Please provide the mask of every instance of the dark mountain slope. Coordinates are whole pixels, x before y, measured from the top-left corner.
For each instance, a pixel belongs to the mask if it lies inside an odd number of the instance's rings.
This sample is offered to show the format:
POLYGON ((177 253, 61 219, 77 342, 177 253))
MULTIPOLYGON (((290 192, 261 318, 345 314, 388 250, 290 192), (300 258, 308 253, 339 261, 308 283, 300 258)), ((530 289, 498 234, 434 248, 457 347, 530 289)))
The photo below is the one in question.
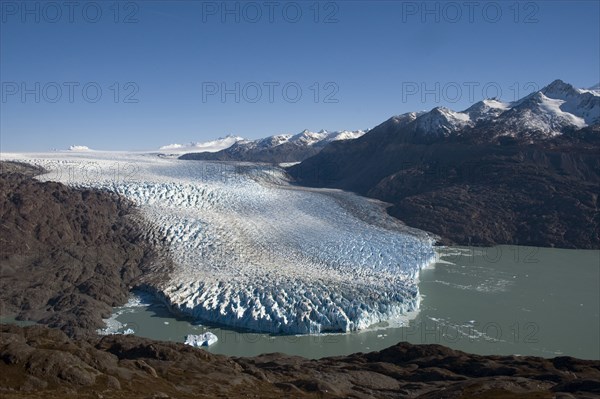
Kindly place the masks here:
MULTIPOLYGON (((532 107, 525 112, 528 102, 521 102, 508 110, 490 107, 484 104, 498 105, 495 100, 470 108, 472 117, 468 123, 449 110, 437 109, 425 114, 407 114, 387 120, 357 140, 331 143, 318 154, 288 169, 291 176, 304 185, 345 189, 393 203, 388 212, 410 225, 438 234, 444 243, 491 245, 496 244, 513 244, 575 248, 600 248, 600 223, 598 194, 600 190, 600 124, 580 128, 570 124, 572 119, 559 112, 555 115, 540 107, 538 101, 529 101, 532 107), (523 123, 523 130, 514 130, 519 123, 523 123), (479 117, 482 106, 487 116, 479 117), (544 129, 561 129, 559 133, 544 129)), ((584 92, 580 103, 586 106, 580 112, 592 121, 597 118, 587 110, 597 111, 600 98, 584 92)), ((571 93, 566 85, 558 80, 531 98, 543 98, 544 104, 563 101, 545 98, 542 93, 550 95, 558 87, 571 93)), ((577 104, 576 94, 560 95, 577 104)))

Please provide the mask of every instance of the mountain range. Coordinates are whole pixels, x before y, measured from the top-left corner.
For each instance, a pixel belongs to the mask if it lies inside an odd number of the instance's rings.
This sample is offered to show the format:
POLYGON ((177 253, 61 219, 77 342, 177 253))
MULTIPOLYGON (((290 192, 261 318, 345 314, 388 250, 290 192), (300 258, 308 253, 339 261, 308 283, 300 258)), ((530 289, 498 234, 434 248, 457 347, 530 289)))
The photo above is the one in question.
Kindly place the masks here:
POLYGON ((200 152, 189 152, 181 156, 180 159, 197 160, 237 161, 279 163, 299 162, 316 154, 331 142, 354 139, 362 136, 365 132, 361 130, 355 131, 342 131, 328 132, 324 130, 313 132, 305 130, 295 135, 287 134, 277 135, 255 140, 237 140, 227 147, 215 152, 204 151, 200 152))
POLYGON ((563 133, 575 131, 600 122, 600 89, 577 89, 561 80, 557 80, 542 89, 514 102, 503 102, 495 98, 487 99, 476 103, 464 111, 457 112, 444 107, 437 107, 428 112, 409 112, 392 118, 377 127, 391 127, 396 131, 395 139, 410 142, 435 142, 442 138, 458 138, 475 142, 496 142, 505 138, 514 138, 523 142, 529 142, 551 138, 563 133))
POLYGON ((438 234, 441 242, 464 244, 514 244, 579 248, 600 248, 598 201, 600 177, 600 92, 597 88, 577 89, 559 79, 542 89, 514 102, 503 102, 497 99, 486 99, 459 113, 440 106, 428 112, 414 112, 392 117, 355 140, 331 142, 317 154, 288 169, 289 174, 301 185, 337 188, 353 191, 392 203, 388 212, 410 225, 438 234))

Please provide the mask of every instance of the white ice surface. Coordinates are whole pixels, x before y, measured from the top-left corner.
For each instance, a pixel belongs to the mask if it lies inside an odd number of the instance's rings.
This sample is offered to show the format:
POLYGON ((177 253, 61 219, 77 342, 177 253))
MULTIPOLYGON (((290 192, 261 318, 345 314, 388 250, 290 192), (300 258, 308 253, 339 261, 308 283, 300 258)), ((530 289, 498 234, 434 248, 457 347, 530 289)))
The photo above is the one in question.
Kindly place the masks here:
POLYGON ((91 149, 89 147, 81 145, 71 145, 70 147, 69 145, 68 151, 91 151, 91 149))
POLYGON ((89 186, 117 192, 139 204, 148 222, 146 239, 166 241, 176 267, 169 280, 155 288, 173 309, 205 322, 265 332, 295 334, 359 330, 380 322, 391 322, 404 319, 419 307, 418 271, 434 260, 433 239, 423 232, 408 228, 385 213, 383 203, 336 190, 308 189, 290 186, 281 169, 247 164, 233 164, 167 159, 150 154, 94 152, 90 153, 3 154, 2 159, 15 159, 40 165, 50 170, 41 180, 57 180, 73 186, 89 186))
POLYGON ((192 346, 198 347, 205 346, 210 346, 218 341, 218 337, 211 332, 207 332, 199 335, 195 335, 191 334, 185 337, 185 344, 192 346))

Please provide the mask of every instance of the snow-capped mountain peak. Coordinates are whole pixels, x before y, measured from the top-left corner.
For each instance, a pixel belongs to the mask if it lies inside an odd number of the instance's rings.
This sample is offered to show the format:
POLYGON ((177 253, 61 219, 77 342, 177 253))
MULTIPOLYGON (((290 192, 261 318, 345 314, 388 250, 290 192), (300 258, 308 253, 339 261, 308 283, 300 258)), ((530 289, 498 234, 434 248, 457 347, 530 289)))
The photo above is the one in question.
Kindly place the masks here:
POLYGON ((418 112, 410 112, 398 115, 395 116, 391 118, 392 121, 397 124, 402 124, 414 121, 416 119, 420 116, 427 113, 427 111, 420 111, 418 112))
POLYGON ((456 134, 473 134, 497 137, 506 135, 515 137, 540 138, 552 137, 568 130, 579 129, 592 125, 600 123, 600 96, 593 90, 587 90, 577 89, 571 85, 560 80, 556 80, 540 90, 514 102, 506 103, 494 98, 484 100, 476 103, 462 112, 456 112, 444 107, 437 107, 428 112, 418 116, 410 125, 412 131, 423 137, 446 137, 456 134))
POLYGON ((483 120, 487 120, 491 119, 496 118, 506 110, 510 109, 511 103, 505 103, 495 98, 490 98, 478 102, 474 104, 462 113, 469 115, 471 121, 476 122, 483 120))
POLYGON ((550 137, 561 133, 565 128, 570 127, 581 128, 586 126, 586 122, 574 103, 573 99, 577 100, 569 90, 548 90, 545 95, 543 90, 532 94, 524 101, 515 106, 506 116, 502 121, 513 132, 520 132, 533 133, 538 136, 543 135, 550 137))
POLYGON ((326 138, 327 134, 326 132, 321 133, 321 132, 317 133, 311 132, 306 129, 304 131, 291 137, 288 141, 300 145, 313 145, 321 141, 326 138))
POLYGON ((510 105, 507 103, 505 103, 496 98, 490 98, 482 101, 483 104, 490 108, 495 109, 507 109, 510 105))
POLYGON ((518 108, 530 107, 534 114, 539 118, 551 120, 555 124, 553 133, 560 133, 560 131, 568 126, 580 128, 593 124, 600 123, 600 97, 588 91, 579 90, 570 85, 560 80, 556 80, 539 91, 531 94, 514 108, 518 108))
POLYGON ((469 114, 461 112, 456 112, 444 107, 436 107, 429 112, 417 117, 413 123, 414 129, 419 133, 430 136, 447 136, 467 126, 471 126, 472 122, 469 114))
POLYGON ((541 89, 538 93, 542 93, 549 98, 556 99, 566 100, 566 99, 578 96, 581 93, 571 85, 562 81, 563 80, 557 79, 545 87, 541 89))
POLYGON ((234 146, 237 148, 242 148, 240 147, 249 148, 270 148, 278 146, 289 141, 292 136, 291 134, 281 134, 279 135, 275 135, 255 140, 247 140, 241 141, 234 146))

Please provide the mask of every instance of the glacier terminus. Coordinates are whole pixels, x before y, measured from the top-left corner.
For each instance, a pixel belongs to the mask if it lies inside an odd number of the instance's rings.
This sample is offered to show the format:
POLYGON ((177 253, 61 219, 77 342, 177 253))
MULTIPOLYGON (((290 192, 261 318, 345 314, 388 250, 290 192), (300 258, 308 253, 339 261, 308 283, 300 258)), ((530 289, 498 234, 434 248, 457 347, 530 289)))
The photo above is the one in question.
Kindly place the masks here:
POLYGON ((194 318, 199 322, 274 334, 308 334, 362 330, 379 323, 400 324, 418 311, 420 299, 417 283, 419 270, 435 261, 434 236, 408 226, 386 214, 384 203, 339 190, 301 188, 291 184, 283 169, 259 164, 176 160, 163 158, 151 153, 124 153, 87 151, 15 155, 19 160, 39 165, 50 171, 38 179, 60 181, 73 186, 98 188, 118 193, 139 205, 145 220, 145 239, 165 242, 175 267, 169 278, 151 289, 175 312, 194 318), (128 171, 115 179, 115 164, 128 171))

